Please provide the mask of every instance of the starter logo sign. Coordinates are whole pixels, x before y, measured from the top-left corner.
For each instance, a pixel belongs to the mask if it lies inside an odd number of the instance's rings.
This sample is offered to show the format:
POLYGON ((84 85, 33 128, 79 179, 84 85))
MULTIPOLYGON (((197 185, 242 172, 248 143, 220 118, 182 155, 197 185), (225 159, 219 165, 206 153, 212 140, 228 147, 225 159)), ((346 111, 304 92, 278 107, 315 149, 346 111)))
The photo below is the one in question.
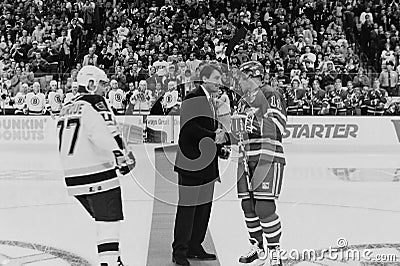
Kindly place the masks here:
POLYGON ((357 138, 359 128, 357 124, 288 124, 283 135, 284 138, 301 139, 342 139, 357 138))

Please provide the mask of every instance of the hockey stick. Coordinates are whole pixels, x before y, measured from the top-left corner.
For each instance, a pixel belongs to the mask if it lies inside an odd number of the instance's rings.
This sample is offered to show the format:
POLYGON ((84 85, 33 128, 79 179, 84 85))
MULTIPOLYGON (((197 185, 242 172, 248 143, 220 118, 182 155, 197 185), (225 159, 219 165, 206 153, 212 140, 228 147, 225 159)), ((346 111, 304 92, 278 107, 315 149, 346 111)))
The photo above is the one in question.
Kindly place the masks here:
POLYGON ((242 154, 242 161, 244 168, 244 172, 246 179, 249 191, 252 191, 252 184, 251 184, 249 168, 248 161, 248 157, 245 148, 245 146, 242 132, 239 132, 239 142, 238 140, 239 152, 243 153, 242 154))
POLYGON ((233 134, 236 132, 239 138, 238 140, 238 144, 239 152, 242 156, 242 161, 244 169, 244 172, 249 190, 252 191, 252 187, 250 178, 250 174, 248 162, 248 157, 245 148, 244 140, 244 136, 243 136, 246 129, 245 121, 243 121, 241 116, 237 113, 237 107, 235 107, 235 109, 234 113, 231 118, 232 122, 231 127, 231 131, 233 134))

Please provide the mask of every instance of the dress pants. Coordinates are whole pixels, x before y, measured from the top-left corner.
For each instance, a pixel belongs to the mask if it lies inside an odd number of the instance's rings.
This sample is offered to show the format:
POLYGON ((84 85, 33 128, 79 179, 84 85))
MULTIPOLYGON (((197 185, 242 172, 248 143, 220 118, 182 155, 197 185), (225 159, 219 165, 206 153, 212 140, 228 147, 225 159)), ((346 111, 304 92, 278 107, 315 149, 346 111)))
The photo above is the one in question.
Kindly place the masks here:
POLYGON ((189 250, 192 252, 202 251, 202 242, 204 241, 207 230, 212 204, 215 180, 209 181, 204 178, 194 177, 190 175, 186 175, 178 174, 179 182, 179 200, 176 214, 174 232, 174 240, 172 246, 173 250, 173 254, 175 257, 186 258, 189 250))

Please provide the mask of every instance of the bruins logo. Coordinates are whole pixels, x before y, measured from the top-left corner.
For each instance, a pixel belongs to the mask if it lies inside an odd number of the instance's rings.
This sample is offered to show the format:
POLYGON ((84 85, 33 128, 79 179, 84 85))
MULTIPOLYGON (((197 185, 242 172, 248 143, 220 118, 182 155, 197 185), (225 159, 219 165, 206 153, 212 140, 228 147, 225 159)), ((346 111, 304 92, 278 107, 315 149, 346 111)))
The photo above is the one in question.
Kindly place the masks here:
POLYGON ((122 95, 118 93, 114 95, 116 96, 114 97, 117 102, 121 102, 122 100, 122 95))
POLYGON ((54 101, 59 104, 63 101, 61 101, 61 96, 58 94, 57 93, 54 97, 54 101))
POLYGON ((16 104, 21 105, 24 103, 24 98, 22 97, 18 97, 16 100, 16 104))
POLYGON ((173 99, 173 97, 170 93, 169 95, 166 95, 166 103, 168 104, 172 103, 173 99))
POLYGON ((36 97, 33 97, 30 102, 31 102, 32 105, 35 106, 39 105, 40 101, 40 99, 36 97))

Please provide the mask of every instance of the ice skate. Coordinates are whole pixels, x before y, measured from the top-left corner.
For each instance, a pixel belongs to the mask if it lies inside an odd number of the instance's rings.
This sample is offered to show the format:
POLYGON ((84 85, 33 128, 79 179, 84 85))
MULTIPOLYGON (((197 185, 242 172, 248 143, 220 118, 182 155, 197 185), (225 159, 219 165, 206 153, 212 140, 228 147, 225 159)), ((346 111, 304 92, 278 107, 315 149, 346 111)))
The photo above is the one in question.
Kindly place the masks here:
POLYGON ((269 258, 268 262, 265 263, 264 266, 269 266, 267 265, 274 266, 280 266, 284 265, 282 263, 281 257, 280 250, 279 246, 276 247, 268 250, 268 258, 269 258), (268 263, 269 261, 269 265, 268 263))
POLYGON ((239 262, 243 264, 254 266, 260 265, 264 265, 265 260, 266 258, 266 254, 263 248, 261 248, 259 243, 256 239, 252 238, 249 239, 251 245, 250 250, 239 258, 239 262))

